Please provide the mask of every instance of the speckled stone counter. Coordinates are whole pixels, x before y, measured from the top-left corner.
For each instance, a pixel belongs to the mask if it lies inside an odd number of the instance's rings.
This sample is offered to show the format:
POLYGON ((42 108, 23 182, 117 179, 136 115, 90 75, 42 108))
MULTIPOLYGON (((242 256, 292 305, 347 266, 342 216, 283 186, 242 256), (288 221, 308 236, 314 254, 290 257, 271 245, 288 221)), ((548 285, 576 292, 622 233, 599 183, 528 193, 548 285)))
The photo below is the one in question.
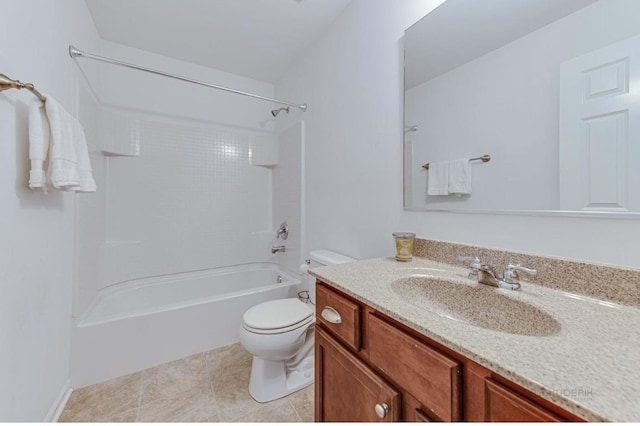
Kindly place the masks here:
POLYGON ((314 276, 432 339, 444 345, 586 420, 627 422, 640 421, 640 309, 538 285, 522 279, 522 291, 513 291, 495 288, 476 283, 467 278, 468 269, 423 258, 414 258, 412 262, 402 263, 390 258, 378 258, 340 265, 319 267, 308 271, 314 276), (460 298, 460 305, 452 306, 429 298, 433 289, 428 286, 447 281, 439 291, 477 291, 482 297, 460 298), (488 314, 504 308, 507 322, 521 317, 512 330, 481 320, 488 314), (527 312, 518 311, 526 304, 527 312), (456 314, 449 315, 453 307, 456 314))

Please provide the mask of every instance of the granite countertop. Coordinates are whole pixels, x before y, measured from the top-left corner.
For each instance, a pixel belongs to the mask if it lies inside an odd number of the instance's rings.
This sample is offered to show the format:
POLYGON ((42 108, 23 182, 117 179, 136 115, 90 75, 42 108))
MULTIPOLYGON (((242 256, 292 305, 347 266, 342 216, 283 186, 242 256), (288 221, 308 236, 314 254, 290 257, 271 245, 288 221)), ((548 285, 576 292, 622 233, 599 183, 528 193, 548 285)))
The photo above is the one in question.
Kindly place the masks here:
MULTIPOLYGON (((392 258, 381 258, 310 269, 310 274, 423 334, 586 420, 625 422, 640 421, 640 309, 569 293, 523 281, 520 292, 500 289, 473 282, 467 278, 468 269, 415 257, 410 263, 397 262, 392 258), (518 306, 533 309, 539 314, 530 324, 533 336, 493 330, 470 324, 477 318, 482 322, 489 310, 501 307, 500 302, 487 304, 487 295, 496 297, 498 301, 509 298, 508 308, 516 318, 518 306), (429 283, 424 278, 451 280, 463 290, 475 287, 485 298, 466 300, 465 315, 447 315, 447 307, 429 299, 429 283)), ((520 327, 527 327, 529 323, 519 318, 520 327)))

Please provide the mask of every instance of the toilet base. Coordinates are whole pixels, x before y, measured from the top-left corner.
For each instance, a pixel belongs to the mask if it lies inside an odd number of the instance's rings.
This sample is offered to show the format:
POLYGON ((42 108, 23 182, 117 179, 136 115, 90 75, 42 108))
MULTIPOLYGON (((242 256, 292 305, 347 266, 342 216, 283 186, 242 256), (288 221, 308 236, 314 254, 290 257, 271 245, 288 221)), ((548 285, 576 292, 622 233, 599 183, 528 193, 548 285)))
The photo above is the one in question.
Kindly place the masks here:
POLYGON ((314 359, 313 352, 297 365, 295 369, 287 371, 284 361, 269 361, 253 356, 251 373, 249 385, 249 394, 258 402, 266 402, 281 398, 312 384, 314 380, 314 359))

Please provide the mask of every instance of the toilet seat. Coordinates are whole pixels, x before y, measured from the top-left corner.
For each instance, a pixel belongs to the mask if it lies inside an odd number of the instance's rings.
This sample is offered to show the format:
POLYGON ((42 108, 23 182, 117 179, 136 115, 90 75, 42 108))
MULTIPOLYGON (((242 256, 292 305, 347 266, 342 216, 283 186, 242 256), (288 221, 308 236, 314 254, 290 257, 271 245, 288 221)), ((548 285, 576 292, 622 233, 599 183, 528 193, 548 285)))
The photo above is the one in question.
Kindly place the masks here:
POLYGON ((243 316, 243 327, 249 331, 258 334, 276 334, 283 333, 294 330, 309 324, 314 320, 314 313, 313 309, 295 297, 287 299, 279 299, 261 303, 247 310, 243 316))

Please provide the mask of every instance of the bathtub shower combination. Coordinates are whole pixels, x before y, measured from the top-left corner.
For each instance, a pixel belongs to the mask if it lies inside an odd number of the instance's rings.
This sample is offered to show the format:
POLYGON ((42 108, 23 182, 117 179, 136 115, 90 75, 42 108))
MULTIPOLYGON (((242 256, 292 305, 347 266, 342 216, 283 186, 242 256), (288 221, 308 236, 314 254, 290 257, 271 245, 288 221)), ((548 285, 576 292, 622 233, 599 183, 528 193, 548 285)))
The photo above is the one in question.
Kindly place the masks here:
MULTIPOLYGON (((92 87, 89 79, 78 86, 78 113, 90 144, 90 157, 99 190, 91 196, 77 196, 77 254, 71 351, 71 384, 75 389, 237 342, 243 315, 250 307, 270 300, 296 297, 302 281, 296 271, 301 261, 300 245, 302 158, 304 123, 301 119, 276 132, 274 120, 292 111, 304 112, 306 106, 236 90, 88 53, 70 46, 70 55, 81 63, 89 59, 121 66, 100 68, 104 86, 92 87), (285 242, 275 230, 283 218, 290 224, 290 238, 285 242), (150 102, 161 92, 166 102, 150 102), (273 254, 269 247, 282 245, 283 249, 273 254), (234 97, 210 88, 243 95, 234 97), (257 98, 268 103, 261 104, 250 98, 257 98)), ((168 69, 177 67, 195 75, 202 70, 168 58, 144 59, 168 69)), ((275 93, 274 86, 253 83, 239 76, 227 80, 268 93, 275 93)))
POLYGON ((299 162, 299 149, 280 156, 279 163, 269 159, 268 167, 256 163, 279 146, 294 146, 300 139, 301 126, 297 125, 288 139, 289 133, 256 136, 218 126, 208 126, 183 120, 139 119, 120 110, 105 117, 111 127, 126 129, 116 134, 118 141, 127 140, 120 135, 134 134, 140 156, 109 155, 104 162, 99 184, 104 190, 91 198, 79 198, 79 229, 78 278, 75 299, 71 357, 71 381, 75 388, 81 387, 236 342, 243 313, 252 306, 265 301, 296 296, 301 282, 298 273, 290 272, 299 265, 299 227, 292 228, 293 237, 284 243, 275 233, 272 218, 275 214, 298 223, 299 204, 289 203, 292 211, 284 210, 272 195, 284 185, 280 181, 296 179, 288 163, 299 162), (286 244, 288 252, 270 253, 272 244, 286 244), (94 229, 105 229, 102 235, 94 229))
POLYGON ((159 364, 236 342, 243 313, 251 307, 266 300, 294 297, 299 289, 300 279, 271 263, 254 263, 136 280, 109 287, 101 292, 74 329, 74 344, 75 386, 80 387, 144 369, 159 364))

